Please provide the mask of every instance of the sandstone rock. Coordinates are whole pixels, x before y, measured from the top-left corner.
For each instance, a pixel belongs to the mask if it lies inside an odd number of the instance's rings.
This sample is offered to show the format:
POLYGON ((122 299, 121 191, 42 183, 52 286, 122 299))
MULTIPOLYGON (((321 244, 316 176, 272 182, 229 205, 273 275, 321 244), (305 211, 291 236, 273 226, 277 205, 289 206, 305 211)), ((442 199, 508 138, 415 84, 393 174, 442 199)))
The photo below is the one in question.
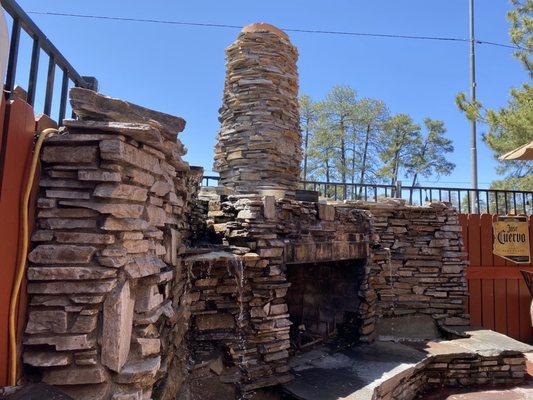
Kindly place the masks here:
POLYGON ((37 230, 32 233, 31 237, 31 241, 34 242, 44 242, 53 240, 54 236, 54 232, 47 230, 37 230))
POLYGON ((79 232, 55 232, 54 235, 58 243, 75 243, 98 244, 113 244, 115 241, 115 236, 108 234, 85 233, 79 232))
POLYGON ((462 272, 463 272, 464 269, 465 268, 459 265, 444 265, 442 268, 442 273, 449 274, 458 274, 462 272))
POLYGON ((93 195, 97 197, 116 199, 124 199, 133 201, 144 202, 147 198, 147 190, 133 185, 122 184, 102 183, 103 184, 98 184, 94 190, 93 195))
POLYGON ((115 231, 136 231, 148 229, 148 225, 147 221, 141 219, 129 218, 118 219, 111 217, 107 217, 102 226, 102 230, 115 231))
POLYGON ((37 204, 38 208, 44 209, 48 208, 52 208, 56 206, 56 199, 53 199, 40 197, 37 201, 37 204))
POLYGON ((326 221, 334 221, 335 217, 335 207, 332 205, 330 205, 322 203, 318 203, 317 205, 320 219, 326 221))
POLYGON ((96 162, 98 151, 97 147, 93 146, 78 146, 74 147, 70 146, 45 146, 40 157, 42 161, 50 163, 72 163, 91 164, 96 162))
POLYGON ((148 223, 149 222, 152 226, 160 227, 164 226, 167 221, 167 216, 166 212, 162 209, 158 207, 154 206, 147 206, 146 210, 148 223))
POLYGON ((169 193, 173 188, 168 182, 159 180, 161 181, 159 181, 155 182, 152 186, 151 185, 150 192, 154 193, 158 196, 162 197, 169 193))
POLYGON ((46 351, 35 351, 26 349, 23 354, 23 363, 36 367, 48 367, 65 366, 71 364, 72 358, 69 353, 62 353, 46 351))
POLYGON ((132 183, 135 183, 147 187, 151 187, 155 181, 155 177, 151 174, 143 171, 139 169, 129 167, 124 169, 124 173, 127 177, 131 179, 132 183))
POLYGON ((119 268, 126 264, 128 262, 129 258, 124 256, 110 256, 108 257, 98 257, 98 262, 102 265, 108 267, 115 268, 119 268))
POLYGON ((138 142, 156 145, 163 145, 163 140, 158 129, 148 124, 141 123, 106 121, 94 121, 66 119, 62 121, 65 126, 83 131, 88 130, 92 130, 117 133, 131 138, 138 142))
POLYGON ((87 266, 56 266, 34 267, 32 266, 28 268, 28 278, 30 281, 57 280, 84 280, 99 279, 112 278, 116 276, 116 270, 102 267, 95 265, 89 265, 87 266))
POLYGON ((103 203, 92 201, 60 201, 61 205, 69 206, 80 207, 91 209, 99 212, 105 214, 110 214, 117 218, 137 218, 141 216, 144 209, 144 205, 132 204, 106 203, 103 203))
POLYGON ((61 230, 85 228, 92 229, 97 227, 96 220, 94 219, 63 218, 48 218, 46 219, 41 219, 39 224, 41 228, 48 229, 61 229, 61 230))
POLYGON ((25 332, 29 334, 46 333, 65 333, 67 330, 67 313, 61 310, 30 310, 25 332))
POLYGON ((75 179, 52 179, 44 177, 40 179, 39 184, 40 187, 53 188, 58 188, 81 189, 87 189, 91 188, 92 184, 88 182, 81 182, 75 179))
POLYGON ((144 400, 143 395, 141 390, 129 390, 131 391, 123 392, 116 392, 112 394, 111 400, 144 400))
POLYGON ((240 210, 237 216, 238 219, 254 219, 258 217, 258 215, 250 210, 249 209, 240 210))
POLYGON ((102 170, 79 170, 77 175, 79 180, 84 181, 93 181, 116 182, 121 182, 121 174, 117 172, 106 171, 102 170))
POLYGON ((233 329, 235 326, 235 320, 233 316, 229 314, 223 314, 216 314, 196 315, 195 320, 196 326, 199 331, 205 331, 225 329, 233 329))
POLYGON ((67 385, 59 386, 60 390, 75 400, 108 400, 111 384, 107 382, 98 384, 82 385, 67 385))
POLYGON ((124 240, 122 243, 123 248, 126 250, 126 253, 130 254, 147 253, 151 247, 151 242, 147 240, 124 240))
POLYGON ((134 321, 136 325, 142 325, 153 324, 157 322, 161 317, 163 315, 170 319, 174 319, 175 313, 172 307, 172 302, 169 300, 162 304, 158 307, 145 313, 139 314, 134 315, 134 321))
POLYGON ((90 333, 96 330, 98 322, 98 315, 97 310, 94 314, 90 315, 85 315, 79 314, 73 317, 73 322, 68 332, 75 333, 90 333))
POLYGON ((157 356, 136 361, 128 362, 121 371, 119 375, 116 376, 116 382, 121 383, 133 383, 142 381, 148 378, 154 378, 161 365, 161 357, 157 356))
POLYGON ((24 339, 23 343, 29 345, 47 345, 54 346, 57 351, 65 351, 78 350, 91 349, 96 346, 96 341, 86 334, 81 335, 61 335, 63 336, 51 335, 29 336, 24 339))
POLYGON ((158 257, 151 255, 135 255, 131 257, 131 261, 125 265, 124 269, 130 277, 134 279, 158 273, 166 266, 158 257))
POLYGON ((106 160, 122 162, 141 169, 156 175, 162 175, 163 171, 161 167, 159 159, 156 157, 140 150, 131 145, 118 140, 105 140, 100 142, 100 155, 102 159, 106 160))
POLYGON ((102 366, 84 367, 75 367, 73 366, 65 369, 46 369, 43 375, 43 382, 53 385, 70 385, 95 384, 105 382, 108 377, 105 370, 102 366))
POLYGON ((90 193, 81 191, 69 190, 53 190, 50 189, 46 190, 46 196, 50 198, 71 199, 90 199, 90 193))
POLYGON ((128 281, 124 282, 108 295, 104 303, 102 343, 101 357, 102 363, 112 370, 119 372, 125 363, 129 353, 132 328, 134 301, 131 295, 128 281))
MULTIPOLYGON (((49 209, 40 210, 38 214, 38 218, 92 218, 97 217, 98 213, 92 210, 83 208, 51 208, 49 209)), ((65 202, 70 203, 70 200, 65 202)))
POLYGON ((92 294, 107 293, 115 287, 116 283, 116 279, 106 279, 108 280, 80 282, 44 282, 38 283, 30 282, 27 287, 28 293, 33 294, 92 294))
POLYGON ((90 304, 98 304, 104 301, 104 296, 102 295, 86 295, 88 296, 80 295, 73 295, 75 296, 70 296, 70 298, 73 302, 77 303, 90 304))
POLYGON ((156 128, 169 139, 175 140, 177 133, 181 132, 185 126, 185 122, 182 118, 155 111, 121 100, 105 96, 91 90, 75 87, 70 90, 70 101, 73 109, 76 114, 87 119, 99 119, 115 121, 130 121, 136 123, 145 123, 156 128))
POLYGON ((164 296, 159 293, 158 286, 154 284, 147 286, 142 286, 138 288, 137 293, 135 299, 135 311, 139 313, 146 312, 156 307, 163 302, 164 296))
POLYGON ((142 357, 146 357, 152 355, 158 354, 160 351, 161 343, 160 339, 156 338, 150 339, 152 338, 137 338, 136 340, 140 348, 142 357))
POLYGON ((97 248, 90 246, 66 245, 39 245, 29 254, 28 258, 30 262, 41 264, 58 264, 89 263, 97 248))
POLYGON ((264 213, 264 217, 267 219, 274 219, 276 216, 276 198, 273 196, 265 196, 263 199, 264 213))

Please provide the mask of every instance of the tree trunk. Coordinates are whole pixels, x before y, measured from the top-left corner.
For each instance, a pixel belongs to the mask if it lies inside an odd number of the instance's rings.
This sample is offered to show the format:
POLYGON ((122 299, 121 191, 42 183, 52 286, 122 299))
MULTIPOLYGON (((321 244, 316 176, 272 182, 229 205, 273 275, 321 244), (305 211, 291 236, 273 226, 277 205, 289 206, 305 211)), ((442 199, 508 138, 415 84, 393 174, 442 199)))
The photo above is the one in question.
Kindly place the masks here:
MULTIPOLYGON (((308 150, 308 144, 309 134, 309 130, 306 126, 305 134, 304 149, 304 157, 303 176, 303 180, 306 181, 307 179, 307 170, 308 150)), ((310 122, 307 122, 307 126, 308 124, 310 122)))
POLYGON ((415 173, 413 178, 412 185, 411 184, 412 189, 410 191, 410 196, 409 203, 412 204, 413 190, 414 186, 415 187, 418 174, 419 173, 415 173))
POLYGON ((329 196, 328 191, 329 191, 330 175, 329 156, 329 154, 326 159, 326 183, 327 183, 324 189, 324 196, 327 197, 329 196))
POLYGON ((345 130, 344 121, 342 118, 340 122, 341 138, 341 177, 342 183, 346 183, 346 151, 345 134, 345 130))
MULTIPOLYGON (((428 145, 429 145, 428 141, 428 137, 426 137, 422 150, 421 155, 421 160, 425 160, 426 153, 428 145)), ((415 172, 414 175, 412 183, 413 184, 410 186, 414 187, 416 185, 416 181, 418 176, 418 172, 415 172)), ((409 201, 412 205, 413 190, 412 188, 410 191, 410 201, 409 201)))
POLYGON ((366 170, 367 157, 369 144, 370 130, 371 132, 370 125, 367 125, 363 155, 362 165, 361 168, 361 172, 360 183, 361 185, 359 189, 359 194, 361 197, 363 188, 362 185, 364 181, 366 170))

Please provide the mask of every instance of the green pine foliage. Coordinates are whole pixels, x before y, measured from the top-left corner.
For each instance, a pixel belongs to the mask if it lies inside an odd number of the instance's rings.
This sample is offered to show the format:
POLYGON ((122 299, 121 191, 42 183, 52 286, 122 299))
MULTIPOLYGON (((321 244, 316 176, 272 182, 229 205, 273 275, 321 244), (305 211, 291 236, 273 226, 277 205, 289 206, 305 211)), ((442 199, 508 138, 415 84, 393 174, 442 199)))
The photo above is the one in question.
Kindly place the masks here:
POLYGON ((415 184, 420 176, 425 177, 447 175, 453 171, 455 165, 447 160, 446 156, 454 150, 451 140, 445 137, 446 131, 443 122, 427 118, 424 122, 425 134, 408 114, 390 115, 387 107, 383 101, 369 98, 358 98, 355 90, 346 86, 335 86, 323 100, 314 102, 309 96, 301 96, 300 101, 301 127, 303 138, 304 153, 302 177, 306 180, 349 183, 387 183, 395 185, 402 177, 407 178, 415 184))

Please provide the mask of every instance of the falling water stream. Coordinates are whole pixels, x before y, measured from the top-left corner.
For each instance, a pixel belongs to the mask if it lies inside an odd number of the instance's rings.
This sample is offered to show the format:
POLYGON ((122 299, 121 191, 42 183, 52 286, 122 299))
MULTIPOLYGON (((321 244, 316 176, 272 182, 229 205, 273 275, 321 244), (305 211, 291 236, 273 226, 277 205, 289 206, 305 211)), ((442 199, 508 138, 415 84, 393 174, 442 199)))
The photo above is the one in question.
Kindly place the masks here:
POLYGON ((391 252, 389 248, 386 248, 387 256, 387 261, 389 265, 389 282, 391 298, 391 315, 392 313, 391 322, 391 330, 389 335, 392 340, 394 340, 394 331, 395 317, 396 299, 396 295, 394 287, 394 283, 395 275, 393 271, 393 266, 391 260, 391 252))
MULTIPOLYGON (((246 352, 246 346, 245 333, 243 328, 244 326, 244 287, 245 283, 244 270, 244 266, 241 259, 232 259, 231 264, 234 270, 233 273, 228 269, 229 275, 234 275, 237 288, 237 299, 239 310, 237 316, 237 328, 238 344, 237 348, 240 353, 240 359, 238 367, 244 375, 245 374, 247 365, 246 352)), ((241 392, 239 396, 239 400, 244 400, 247 398, 245 394, 241 392)))

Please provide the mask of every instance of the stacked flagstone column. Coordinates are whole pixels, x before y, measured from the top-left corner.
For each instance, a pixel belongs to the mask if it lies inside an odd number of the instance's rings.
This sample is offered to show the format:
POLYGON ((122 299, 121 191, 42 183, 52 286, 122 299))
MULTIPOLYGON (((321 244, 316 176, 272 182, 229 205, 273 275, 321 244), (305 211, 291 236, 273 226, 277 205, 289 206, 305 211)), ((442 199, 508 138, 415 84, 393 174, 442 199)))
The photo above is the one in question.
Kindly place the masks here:
POLYGON ((169 338, 160 336, 165 320, 174 323, 178 315, 172 304, 172 283, 187 224, 183 214, 198 178, 196 173, 190 176, 188 164, 180 159, 186 151, 175 135, 185 127, 183 119, 143 108, 123 101, 106 97, 85 89, 73 88, 70 93, 73 109, 82 120, 65 120, 62 133, 46 141, 42 154, 41 194, 38 200, 38 227, 32 238, 34 248, 29 255, 28 286, 30 305, 25 338, 24 363, 38 368, 44 382, 59 386, 75 398, 116 399, 150 399, 154 382, 162 376, 166 364, 165 356, 169 338))
POLYGON ((259 23, 245 27, 235 42, 226 49, 227 65, 223 102, 219 117, 221 124, 215 149, 215 163, 214 170, 219 172, 221 185, 232 188, 241 193, 254 193, 268 190, 281 191, 281 195, 291 195, 297 187, 300 174, 301 148, 301 136, 299 127, 298 94, 298 78, 296 64, 298 54, 285 33, 270 25, 259 23))

